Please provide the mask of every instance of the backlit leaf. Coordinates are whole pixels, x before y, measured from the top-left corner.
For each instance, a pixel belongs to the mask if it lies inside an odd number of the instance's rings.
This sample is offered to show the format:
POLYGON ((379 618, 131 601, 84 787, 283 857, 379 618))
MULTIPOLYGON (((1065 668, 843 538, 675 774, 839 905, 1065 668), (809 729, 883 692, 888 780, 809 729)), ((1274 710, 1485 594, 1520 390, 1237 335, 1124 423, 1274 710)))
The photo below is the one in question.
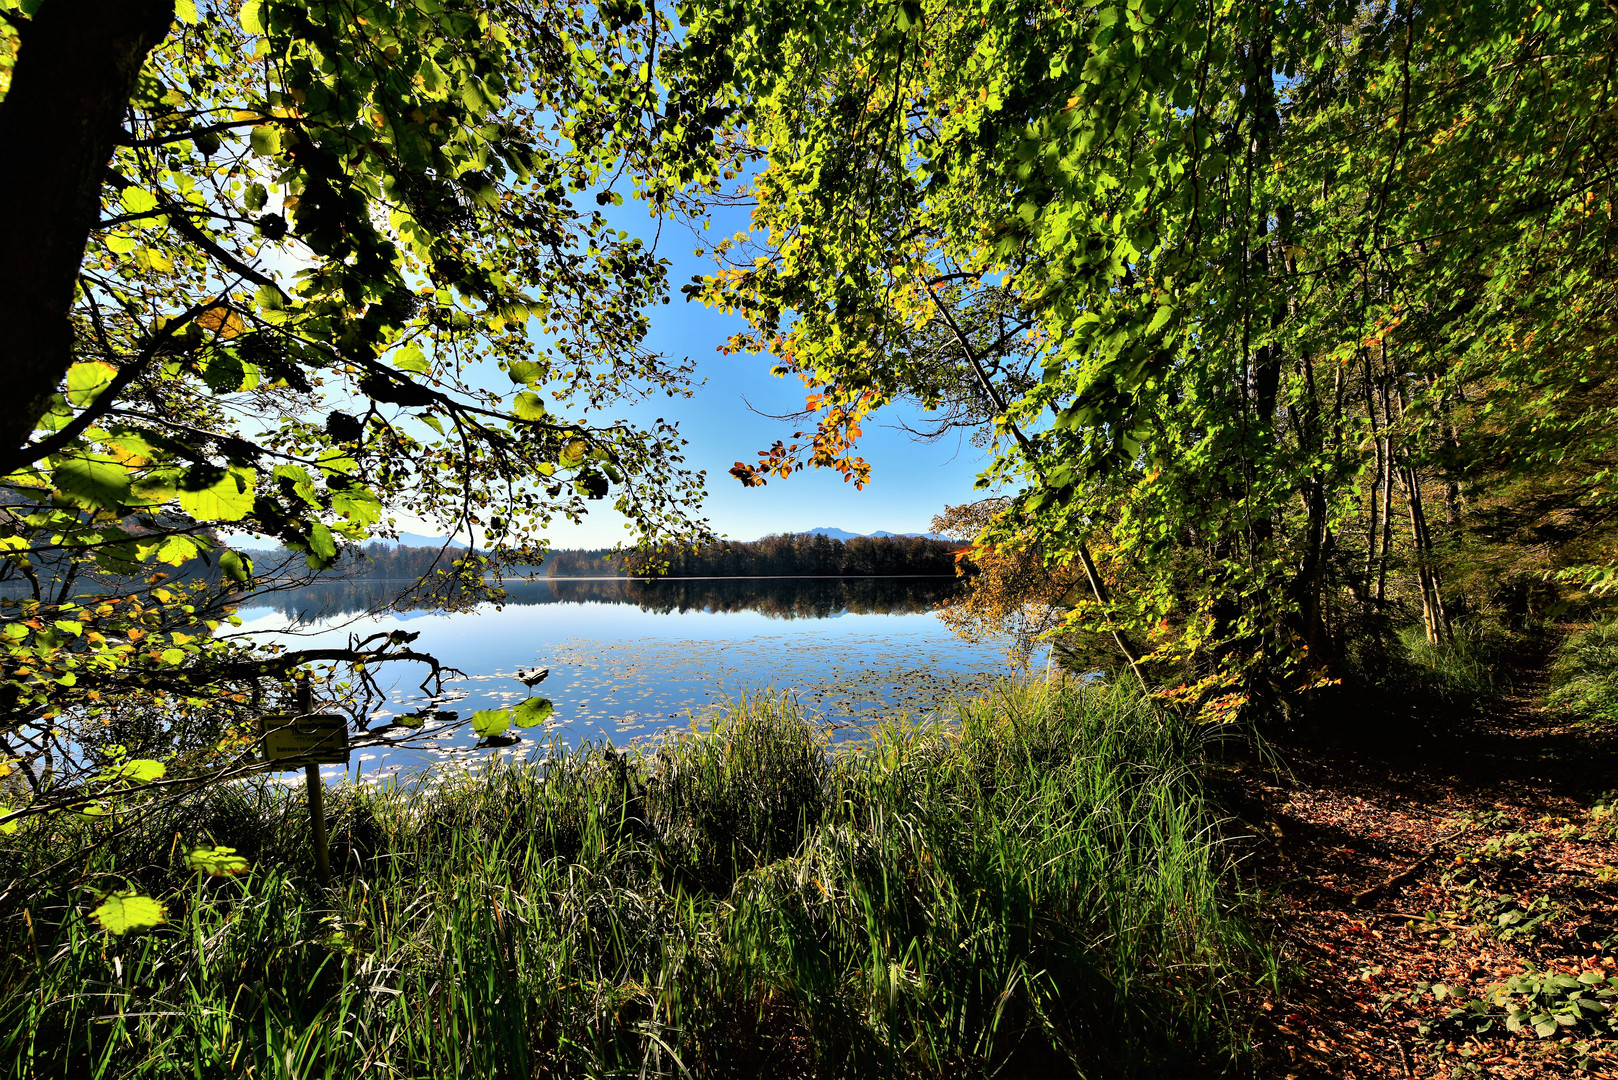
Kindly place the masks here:
POLYGON ((544 377, 545 370, 544 366, 536 362, 521 360, 513 360, 508 365, 508 377, 515 383, 531 385, 544 377))
POLYGON ((150 783, 163 777, 166 773, 166 767, 162 762, 148 759, 138 759, 125 762, 118 769, 120 777, 138 783, 150 783))
POLYGON ((269 157, 279 152, 281 145, 281 136, 278 128, 271 125, 258 125, 251 130, 250 141, 253 152, 261 156, 269 157))
POLYGON ((126 469, 114 463, 81 458, 72 458, 59 462, 50 475, 56 487, 77 504, 91 509, 100 508, 114 509, 126 504, 130 498, 131 479, 126 469))
POLYGON ((242 583, 249 583, 252 578, 252 563, 249 557, 234 550, 228 549, 221 553, 218 560, 221 570, 232 580, 242 583))
POLYGON ((517 705, 513 714, 513 721, 517 726, 525 728, 544 723, 554 712, 553 703, 545 698, 530 698, 517 705))
POLYGON ((192 869, 217 877, 241 875, 250 871, 250 865, 245 858, 237 854, 235 848, 227 846, 218 846, 209 848, 196 848, 187 855, 187 863, 192 869))
POLYGON ((157 197, 151 192, 145 189, 131 186, 124 189, 121 194, 120 198, 126 212, 133 215, 146 214, 156 209, 158 205, 157 197))
POLYGON ((524 391, 517 395, 514 405, 514 410, 519 419, 534 421, 543 420, 548 414, 544 403, 537 395, 529 391, 524 391))
POLYGON ((418 373, 426 373, 430 372, 430 366, 422 350, 413 344, 397 351, 394 355, 393 360, 394 366, 403 371, 418 373))
POLYGON ((155 899, 139 894, 131 889, 112 893, 92 912, 93 916, 107 931, 120 936, 134 930, 147 929, 161 925, 167 921, 166 907, 155 899))
POLYGON ((475 712, 472 717, 473 732, 482 739, 504 732, 510 725, 512 718, 510 709, 495 709, 475 712))
POLYGON ((110 364, 102 362, 81 362, 69 368, 66 381, 66 396, 73 405, 81 407, 90 405, 108 385, 117 372, 117 368, 110 364))
POLYGON ((181 490, 176 494, 181 507, 199 521, 239 521, 251 511, 256 497, 254 489, 254 472, 245 468, 232 468, 219 481, 200 491, 181 490))

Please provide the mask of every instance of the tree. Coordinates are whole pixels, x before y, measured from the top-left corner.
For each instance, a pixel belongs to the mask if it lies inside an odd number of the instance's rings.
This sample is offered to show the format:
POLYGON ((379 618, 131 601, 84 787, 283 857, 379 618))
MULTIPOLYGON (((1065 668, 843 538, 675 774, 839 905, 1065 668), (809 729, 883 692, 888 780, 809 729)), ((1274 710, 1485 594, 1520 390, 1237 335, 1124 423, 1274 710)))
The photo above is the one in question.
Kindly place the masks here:
POLYGON ((1555 13, 1526 3, 1358 6, 1336 3, 1216 5, 1169 0, 1121 0, 1080 7, 922 2, 764 6, 713 1, 681 7, 687 34, 665 64, 684 74, 669 81, 723 105, 711 139, 665 141, 688 177, 743 173, 756 204, 751 231, 718 245, 716 272, 686 287, 690 296, 743 314, 749 326, 730 343, 805 381, 817 427, 734 471, 747 484, 819 464, 866 476, 854 444, 869 413, 904 397, 985 417, 997 451, 979 486, 1017 492, 984 541, 1032 540, 1053 569, 1075 568, 1085 582, 1084 617, 1112 632, 1123 660, 1153 680, 1187 679, 1199 705, 1271 711, 1333 681, 1351 634, 1376 627, 1392 606, 1419 611, 1430 638, 1443 639, 1458 598, 1445 576, 1447 535, 1466 532, 1463 475, 1511 424, 1530 437, 1510 469, 1539 470, 1576 430, 1600 431, 1582 475, 1598 485, 1610 453, 1607 413, 1596 423, 1573 407, 1610 378, 1609 289, 1613 207, 1612 10, 1589 3, 1555 13), (1454 528, 1435 523, 1434 498, 1455 509, 1454 528), (1457 420, 1482 408, 1492 419, 1465 432, 1457 420), (939 359, 967 379, 939 380, 939 359))
MULTIPOLYGON (((579 198, 618 204, 620 176, 641 170, 656 87, 640 67, 664 24, 638 5, 583 6, 545 0, 248 0, 244 3, 2 0, 0 51, 0 203, 13 211, 0 260, 0 300, 6 325, 3 576, 15 586, 0 613, 0 760, 27 777, 27 805, 0 809, 0 829, 25 815, 89 801, 183 761, 200 777, 246 766, 253 713, 288 702, 292 677, 317 664, 363 731, 379 663, 403 660, 441 669, 399 634, 351 642, 347 648, 282 652, 251 647, 225 634, 230 604, 256 580, 251 557, 227 546, 236 529, 272 534, 317 570, 369 537, 390 534, 399 511, 483 538, 489 551, 466 553, 448 572, 472 596, 503 558, 530 559, 541 529, 606 497, 649 539, 690 534, 702 477, 685 468, 676 431, 602 418, 615 402, 653 392, 685 393, 688 369, 644 348, 649 307, 667 301, 664 263, 579 198), (137 762, 105 730, 150 730, 153 715, 176 718, 146 745, 162 761, 137 762)), ((506 711, 481 723, 480 734, 514 720, 506 711)))
MULTIPOLYGON (((1066 612, 1073 607, 1074 590, 1082 583, 1071 575, 1052 571, 1035 547, 979 544, 963 549, 957 564, 958 574, 964 579, 962 591, 939 606, 939 616, 958 636, 973 643, 989 638, 1004 639, 1007 661, 1017 668, 1026 668, 1035 650, 1061 626, 1066 612)), ((995 516, 1006 511, 1010 498, 1000 497, 946 508, 945 513, 933 519, 931 530, 970 544, 996 525, 995 516)))

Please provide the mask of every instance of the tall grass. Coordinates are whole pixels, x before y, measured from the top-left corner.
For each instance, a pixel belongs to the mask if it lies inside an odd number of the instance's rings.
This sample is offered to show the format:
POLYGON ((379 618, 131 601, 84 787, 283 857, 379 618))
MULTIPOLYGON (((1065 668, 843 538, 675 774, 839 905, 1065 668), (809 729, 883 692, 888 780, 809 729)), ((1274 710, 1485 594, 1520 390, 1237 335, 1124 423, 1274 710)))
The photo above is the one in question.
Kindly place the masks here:
MULTIPOLYGON (((1124 694, 1104 687, 1005 688, 945 725, 888 727, 861 751, 834 753, 784 699, 758 696, 646 753, 553 746, 548 764, 504 765, 392 787, 339 787, 329 792, 339 884, 323 894, 306 879, 307 825, 300 797, 269 785, 218 790, 183 816, 143 823, 85 856, 83 874, 49 877, 0 901, 0 1067, 14 1076, 130 1077, 759 1076, 1163 1075, 1228 1063, 1241 1053, 1242 995, 1271 971, 1242 919, 1225 845, 1198 781, 1195 734, 1124 694), (118 939, 87 918, 99 893, 128 880, 168 903, 168 925, 118 939), (235 880, 186 872, 183 852, 199 841, 236 846, 255 868, 235 880)), ((7 840, 8 877, 19 879, 98 839, 95 824, 36 824, 7 840)))
POLYGON ((1608 725, 1618 721, 1618 623, 1603 622, 1573 630, 1564 637, 1552 662, 1547 706, 1554 712, 1566 717, 1608 725))
POLYGON ((1421 625, 1409 625, 1396 629, 1384 627, 1377 632, 1363 634, 1350 641, 1345 664, 1357 689, 1350 699, 1359 707, 1361 693, 1367 691, 1404 704, 1420 703, 1429 706, 1474 707, 1497 699, 1510 690, 1510 657, 1523 639, 1487 623, 1455 621, 1451 642, 1429 643, 1421 625))
POLYGON ((1450 642, 1431 643, 1420 626, 1405 627, 1400 634, 1400 640, 1409 663, 1416 689, 1448 702, 1477 702, 1497 698, 1509 688, 1506 663, 1507 643, 1503 634, 1477 623, 1455 622, 1450 642))

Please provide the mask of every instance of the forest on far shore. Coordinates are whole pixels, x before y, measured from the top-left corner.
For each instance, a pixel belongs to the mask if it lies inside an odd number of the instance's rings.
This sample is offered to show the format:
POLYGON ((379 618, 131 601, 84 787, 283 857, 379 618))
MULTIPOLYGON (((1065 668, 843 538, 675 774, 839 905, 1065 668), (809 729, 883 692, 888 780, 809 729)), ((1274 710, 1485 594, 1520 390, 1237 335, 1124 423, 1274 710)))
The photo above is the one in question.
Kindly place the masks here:
POLYGON ((844 541, 823 535, 782 533, 749 542, 720 540, 692 547, 674 546, 628 551, 605 549, 573 549, 550 551, 543 563, 543 571, 550 577, 619 576, 715 577, 954 575, 960 543, 921 537, 857 537, 844 541))
MULTIPOLYGON (((919 536, 857 537, 844 541, 823 535, 782 533, 751 541, 718 540, 698 545, 617 550, 610 548, 552 550, 535 562, 512 561, 501 564, 501 576, 512 579, 541 575, 549 577, 608 577, 933 576, 955 576, 960 543, 919 536)), ((344 555, 331 570, 315 573, 311 584, 326 578, 346 580, 418 580, 449 572, 468 553, 462 546, 440 547, 394 545, 373 542, 344 555)), ((276 577, 278 567, 304 573, 302 555, 282 549, 256 555, 262 575, 276 577)))

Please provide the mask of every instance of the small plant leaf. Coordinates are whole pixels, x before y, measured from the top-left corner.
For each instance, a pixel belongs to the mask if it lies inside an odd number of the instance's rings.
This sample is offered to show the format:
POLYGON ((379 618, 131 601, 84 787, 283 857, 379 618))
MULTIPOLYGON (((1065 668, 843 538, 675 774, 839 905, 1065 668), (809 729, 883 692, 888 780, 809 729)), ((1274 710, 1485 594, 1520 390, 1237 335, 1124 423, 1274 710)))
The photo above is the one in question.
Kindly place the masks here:
POLYGON ((529 698, 517 706, 512 719, 519 727, 528 728, 542 723, 550 717, 554 711, 553 702, 544 698, 529 698))
POLYGON ((130 890, 124 890, 109 895, 91 914, 110 933, 120 936, 134 930, 151 928, 165 923, 167 918, 166 908, 161 902, 130 890))
POLYGON ((137 759, 123 763, 119 768, 119 775, 123 778, 138 783, 150 783, 162 778, 166 773, 166 767, 162 762, 149 759, 137 759))
POLYGON ((228 846, 217 846, 212 848, 199 848, 192 851, 187 857, 187 863, 193 869, 216 877, 233 876, 247 873, 250 869, 250 865, 244 857, 236 854, 236 849, 228 846))
POLYGON ((485 738, 502 733, 510 726, 512 717, 509 709, 475 711, 472 718, 472 726, 475 734, 481 738, 485 738))

